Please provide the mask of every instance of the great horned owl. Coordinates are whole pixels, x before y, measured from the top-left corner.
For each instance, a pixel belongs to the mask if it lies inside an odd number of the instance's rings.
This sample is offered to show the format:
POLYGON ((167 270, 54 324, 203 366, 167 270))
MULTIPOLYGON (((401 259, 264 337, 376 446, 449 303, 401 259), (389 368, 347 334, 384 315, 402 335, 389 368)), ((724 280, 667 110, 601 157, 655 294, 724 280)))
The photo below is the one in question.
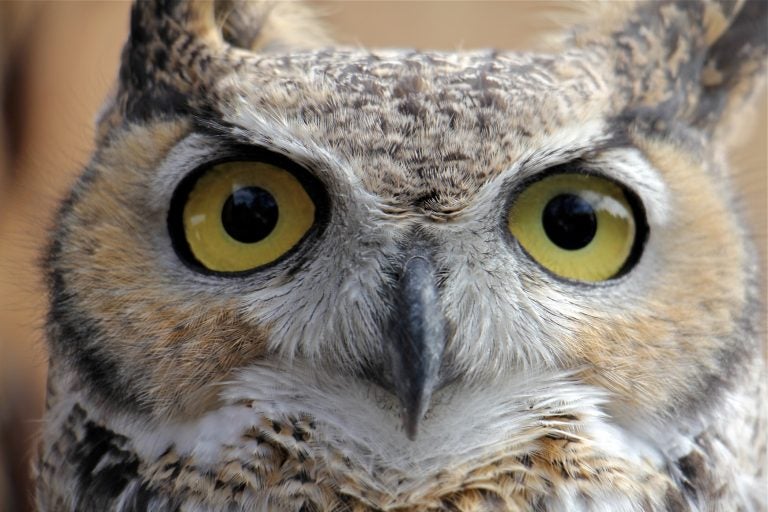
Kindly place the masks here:
POLYGON ((98 121, 97 150, 60 211, 47 262, 50 291, 48 407, 37 467, 37 506, 44 511, 420 510, 655 511, 759 510, 766 506, 764 362, 761 355, 759 287, 755 252, 735 211, 722 144, 766 66, 766 1, 603 3, 547 53, 374 51, 333 46, 305 7, 294 3, 152 1, 135 4, 116 91, 98 121))

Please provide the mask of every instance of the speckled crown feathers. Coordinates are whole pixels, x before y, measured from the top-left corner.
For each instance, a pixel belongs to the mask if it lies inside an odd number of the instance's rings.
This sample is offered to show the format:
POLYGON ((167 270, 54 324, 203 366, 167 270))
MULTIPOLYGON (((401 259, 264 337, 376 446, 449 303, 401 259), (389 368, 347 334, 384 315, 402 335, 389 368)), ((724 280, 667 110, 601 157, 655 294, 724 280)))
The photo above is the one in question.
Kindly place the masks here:
MULTIPOLYGON (((608 2, 591 11, 584 24, 574 29, 564 40, 562 49, 591 52, 613 64, 614 82, 627 104, 652 109, 666 119, 686 119, 692 125, 714 125, 731 102, 742 103, 765 68, 768 43, 768 3, 760 0, 688 2, 608 2), (727 94, 736 87, 743 89, 742 94, 727 94)), ((219 74, 247 66, 249 53, 323 46, 331 42, 325 30, 305 5, 291 2, 197 1, 152 0, 135 4, 132 11, 130 36, 123 53, 116 101, 104 118, 109 126, 123 119, 130 120, 206 109, 205 98, 219 74)))

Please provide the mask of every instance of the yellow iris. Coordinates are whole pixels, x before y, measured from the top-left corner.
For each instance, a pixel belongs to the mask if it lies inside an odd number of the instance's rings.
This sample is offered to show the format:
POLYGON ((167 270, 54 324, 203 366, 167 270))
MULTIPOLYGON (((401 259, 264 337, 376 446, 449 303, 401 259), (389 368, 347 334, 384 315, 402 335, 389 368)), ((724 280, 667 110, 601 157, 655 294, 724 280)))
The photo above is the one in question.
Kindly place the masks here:
POLYGON ((520 193, 510 209, 508 220, 509 230, 530 256, 547 269, 557 275, 568 279, 591 282, 603 281, 614 277, 620 272, 631 255, 636 236, 636 226, 633 211, 622 188, 613 182, 596 176, 579 174, 557 174, 542 179, 533 183, 520 193))
POLYGON ((183 227, 190 250, 196 259, 208 269, 221 272, 233 272, 249 270, 275 261, 296 245, 315 222, 315 205, 297 178, 289 171, 264 162, 229 162, 214 166, 197 180, 188 196, 183 209, 183 227))

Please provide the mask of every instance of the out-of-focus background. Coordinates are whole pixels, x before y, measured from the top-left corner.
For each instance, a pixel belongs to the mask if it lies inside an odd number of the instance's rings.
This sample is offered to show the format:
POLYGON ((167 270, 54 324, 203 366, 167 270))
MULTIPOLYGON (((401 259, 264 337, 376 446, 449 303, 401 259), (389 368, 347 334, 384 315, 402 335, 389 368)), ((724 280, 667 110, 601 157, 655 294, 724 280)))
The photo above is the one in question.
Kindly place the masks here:
MULTIPOLYGON (((92 122, 116 75, 120 49, 127 34, 129 6, 128 2, 10 2, 0 2, 0 511, 29 511, 29 465, 42 412, 46 366, 42 328, 45 314, 45 290, 39 263, 55 206, 87 160, 92 147, 92 122)), ((339 40, 349 44, 447 49, 490 47, 505 49, 525 49, 533 47, 544 33, 552 32, 572 7, 566 1, 464 2, 358 2, 314 1, 339 40)), ((764 99, 758 105, 753 120, 731 152, 747 217, 765 256, 766 234, 766 104, 764 99)))

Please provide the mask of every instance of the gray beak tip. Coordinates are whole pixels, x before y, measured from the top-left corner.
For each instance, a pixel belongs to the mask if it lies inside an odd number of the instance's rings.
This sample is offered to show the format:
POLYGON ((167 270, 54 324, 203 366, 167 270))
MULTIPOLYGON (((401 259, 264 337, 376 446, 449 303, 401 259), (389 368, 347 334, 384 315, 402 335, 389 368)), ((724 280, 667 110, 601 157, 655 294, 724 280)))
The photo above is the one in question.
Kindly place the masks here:
POLYGON ((422 396, 420 400, 407 404, 403 403, 402 414, 402 422, 405 433, 409 440, 414 441, 418 434, 418 429, 419 425, 424 418, 426 411, 425 405, 429 404, 431 397, 431 393, 425 393, 426 396, 422 396))
POLYGON ((406 414, 406 415, 403 419, 403 425, 407 438, 411 441, 415 441, 418 433, 418 420, 414 420, 413 417, 406 414))

